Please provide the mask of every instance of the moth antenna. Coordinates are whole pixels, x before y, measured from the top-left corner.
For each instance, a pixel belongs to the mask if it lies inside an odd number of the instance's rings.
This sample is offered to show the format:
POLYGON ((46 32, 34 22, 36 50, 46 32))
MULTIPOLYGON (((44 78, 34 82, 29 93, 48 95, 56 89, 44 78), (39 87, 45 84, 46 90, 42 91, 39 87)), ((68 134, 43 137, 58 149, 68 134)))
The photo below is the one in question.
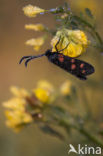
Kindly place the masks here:
POLYGON ((28 63, 32 58, 30 58, 26 60, 25 63, 25 67, 27 67, 28 63))
POLYGON ((34 56, 25 56, 20 59, 19 64, 21 64, 23 60, 26 60, 25 63, 26 68, 27 66, 29 61, 33 59, 38 58, 46 55, 44 54, 46 53, 40 55, 34 56))
POLYGON ((23 60, 31 57, 32 56, 24 56, 20 59, 19 64, 21 64, 23 60))

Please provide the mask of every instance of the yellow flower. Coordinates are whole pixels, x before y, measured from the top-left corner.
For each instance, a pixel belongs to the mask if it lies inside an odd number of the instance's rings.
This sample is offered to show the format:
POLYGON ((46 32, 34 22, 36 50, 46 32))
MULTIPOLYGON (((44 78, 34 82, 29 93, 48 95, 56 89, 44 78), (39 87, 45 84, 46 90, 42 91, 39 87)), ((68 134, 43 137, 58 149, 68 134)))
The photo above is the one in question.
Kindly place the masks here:
POLYGON ((72 83, 71 82, 67 80, 68 81, 65 81, 62 85, 60 89, 61 94, 65 96, 70 95, 71 91, 72 83))
MULTIPOLYGON (((80 44, 76 44, 72 42, 69 44, 69 45, 63 52, 64 55, 72 57, 76 57, 80 55, 84 52, 83 49, 83 48, 80 44)), ((65 48, 65 47, 64 46, 64 48, 65 48)))
POLYGON ((88 41, 86 36, 84 32, 80 30, 73 30, 63 29, 59 31, 58 31, 55 37, 52 39, 51 44, 53 48, 52 47, 52 52, 55 52, 56 51, 55 46, 59 39, 60 39, 60 41, 57 46, 57 49, 60 50, 65 49, 60 53, 62 53, 67 56, 72 57, 76 57, 80 55, 85 52, 85 50, 87 47, 89 43, 89 41, 88 41))
POLYGON ((23 10, 25 15, 29 17, 36 17, 37 14, 44 13, 45 11, 45 10, 35 6, 31 5, 28 5, 24 7, 23 10))
POLYGON ((30 115, 23 111, 17 110, 13 111, 9 110, 11 111, 8 110, 4 112, 6 113, 5 114, 7 118, 6 125, 11 128, 15 131, 17 132, 21 130, 24 126, 26 124, 28 124, 32 122, 32 117, 30 115))
POLYGON ((50 103, 53 99, 54 96, 53 95, 54 90, 51 84, 46 81, 40 81, 39 83, 38 81, 37 88, 33 90, 33 92, 40 101, 44 103, 50 103))
POLYGON ((45 80, 41 80, 37 83, 37 87, 40 88, 47 90, 50 92, 53 92, 54 90, 53 86, 48 82, 45 80))
POLYGON ((19 110, 24 111, 25 110, 25 106, 26 102, 25 99, 21 98, 20 98, 15 97, 3 103, 3 106, 6 108, 14 110, 19 110))
POLYGON ((34 47, 34 50, 38 51, 43 44, 44 44, 45 38, 44 37, 40 37, 38 38, 34 39, 36 38, 34 38, 27 41, 26 44, 34 47))
POLYGON ((26 89, 15 87, 16 86, 12 86, 10 89, 14 96, 14 97, 7 101, 3 103, 3 106, 9 109, 16 110, 24 111, 25 110, 26 100, 25 98, 31 95, 25 90, 26 89))
POLYGON ((45 28, 42 24, 26 24, 25 27, 25 29, 38 31, 42 31, 46 29, 45 28))
POLYGON ((29 93, 27 92, 28 91, 23 88, 20 88, 13 86, 10 88, 11 92, 15 95, 14 96, 20 97, 24 97, 29 96, 29 93))
POLYGON ((68 36, 70 36, 71 40, 76 43, 80 44, 84 46, 87 46, 88 45, 88 41, 86 36, 84 32, 80 30, 69 30, 68 32, 68 36))
POLYGON ((33 120, 31 115, 28 113, 27 113, 25 109, 26 109, 26 100, 22 98, 15 97, 13 98, 8 101, 3 103, 3 106, 8 109, 7 111, 6 109, 5 114, 7 118, 6 125, 9 127, 14 129, 14 131, 20 131, 24 126, 25 125, 32 122, 32 120, 33 120))
POLYGON ((7 123, 6 121, 7 126, 8 126, 12 128, 16 131, 20 131, 19 130, 25 126, 23 125, 25 125, 32 122, 32 117, 29 112, 28 113, 26 109, 27 105, 26 97, 30 96, 30 95, 25 89, 21 88, 22 89, 13 86, 12 88, 11 86, 11 92, 13 93, 14 97, 7 101, 3 103, 3 105, 7 110, 6 109, 5 114, 7 118, 7 123))

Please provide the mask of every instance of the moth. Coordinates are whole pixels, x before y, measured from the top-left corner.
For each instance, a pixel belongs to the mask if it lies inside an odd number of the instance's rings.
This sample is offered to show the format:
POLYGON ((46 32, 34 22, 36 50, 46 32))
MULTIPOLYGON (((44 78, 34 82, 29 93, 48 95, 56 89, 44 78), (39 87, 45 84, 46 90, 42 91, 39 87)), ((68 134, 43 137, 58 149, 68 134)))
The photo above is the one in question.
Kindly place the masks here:
POLYGON ((59 40, 55 46, 56 51, 54 52, 53 53, 50 49, 48 50, 43 54, 35 56, 26 56, 22 57, 19 63, 21 64, 24 59, 25 61, 25 66, 27 67, 29 61, 31 61, 33 59, 38 58, 44 56, 46 56, 50 62, 65 70, 66 71, 75 76, 81 80, 86 80, 88 75, 91 75, 95 71, 94 67, 90 64, 84 61, 74 58, 69 57, 64 55, 61 53, 60 52, 64 50, 68 45, 63 49, 59 51, 58 52, 57 45, 59 42, 59 40))

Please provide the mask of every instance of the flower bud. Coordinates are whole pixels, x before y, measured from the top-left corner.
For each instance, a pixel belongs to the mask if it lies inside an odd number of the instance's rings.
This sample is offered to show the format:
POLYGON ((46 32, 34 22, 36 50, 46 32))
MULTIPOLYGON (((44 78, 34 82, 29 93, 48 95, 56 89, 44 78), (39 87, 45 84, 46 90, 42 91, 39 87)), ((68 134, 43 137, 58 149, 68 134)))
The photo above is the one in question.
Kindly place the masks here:
POLYGON ((70 95, 72 86, 72 83, 69 81, 65 81, 61 86, 60 91, 63 96, 67 96, 70 95))
POLYGON ((45 11, 45 10, 35 6, 31 5, 28 5, 24 7, 23 10, 25 15, 29 17, 36 17, 37 14, 44 13, 45 11))
POLYGON ((34 47, 34 50, 38 51, 44 43, 45 39, 45 37, 41 37, 37 38, 36 39, 34 38, 26 41, 26 44, 34 47))
POLYGON ((26 24, 25 27, 25 29, 37 31, 41 31, 45 30, 45 27, 41 24, 26 24))

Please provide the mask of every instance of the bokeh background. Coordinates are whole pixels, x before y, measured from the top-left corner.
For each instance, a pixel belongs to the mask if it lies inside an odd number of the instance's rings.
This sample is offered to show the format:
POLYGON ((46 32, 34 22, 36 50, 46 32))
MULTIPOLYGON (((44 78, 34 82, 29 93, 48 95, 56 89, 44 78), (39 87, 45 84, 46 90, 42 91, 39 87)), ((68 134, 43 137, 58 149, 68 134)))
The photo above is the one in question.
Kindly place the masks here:
MULTIPOLYGON (((26 128, 18 134, 16 134, 9 129, 5 125, 5 121, 4 110, 2 107, 2 102, 8 99, 12 95, 9 91, 10 86, 13 85, 23 87, 29 90, 33 88, 36 84, 38 80, 45 79, 49 81, 55 85, 55 86, 59 87, 64 80, 69 79, 74 83, 78 83, 85 93, 86 97, 88 101, 89 108, 94 119, 99 121, 103 121, 103 97, 102 99, 103 93, 103 57, 99 51, 89 48, 85 54, 81 58, 92 63, 96 67, 96 72, 90 77, 88 81, 84 82, 78 80, 72 76, 58 68, 48 62, 46 58, 38 59, 29 64, 27 69, 22 65, 18 64, 20 58, 24 55, 33 54, 33 53, 37 54, 37 52, 34 52, 32 48, 25 46, 24 42, 28 39, 42 35, 42 33, 24 30, 24 25, 27 23, 43 23, 48 26, 52 28, 55 23, 52 15, 43 15, 45 16, 39 15, 35 19, 30 19, 25 16, 22 11, 22 7, 28 4, 33 4, 42 8, 48 9, 49 8, 53 8, 64 3, 64 0, 51 0, 53 1, 45 0, 9 0, 11 1, 5 0, 0 0, 0 61, 0 101, 1 105, 0 110, 0 156, 23 156, 21 155, 30 156, 56 156, 58 155, 63 156, 67 156, 68 145, 70 144, 71 138, 66 142, 62 142, 56 138, 43 134, 34 124, 26 128)), ((103 37, 103 16, 102 18, 103 10, 103 0, 68 0, 69 3, 74 12, 78 12, 83 11, 84 8, 89 7, 93 12, 96 18, 97 24, 97 29, 103 37)), ((47 42, 40 51, 42 54, 46 49, 50 47, 50 42, 47 42)), ((80 96, 82 96, 82 92, 78 91, 80 96)), ((78 138, 75 138, 75 139, 78 144, 78 138)))

